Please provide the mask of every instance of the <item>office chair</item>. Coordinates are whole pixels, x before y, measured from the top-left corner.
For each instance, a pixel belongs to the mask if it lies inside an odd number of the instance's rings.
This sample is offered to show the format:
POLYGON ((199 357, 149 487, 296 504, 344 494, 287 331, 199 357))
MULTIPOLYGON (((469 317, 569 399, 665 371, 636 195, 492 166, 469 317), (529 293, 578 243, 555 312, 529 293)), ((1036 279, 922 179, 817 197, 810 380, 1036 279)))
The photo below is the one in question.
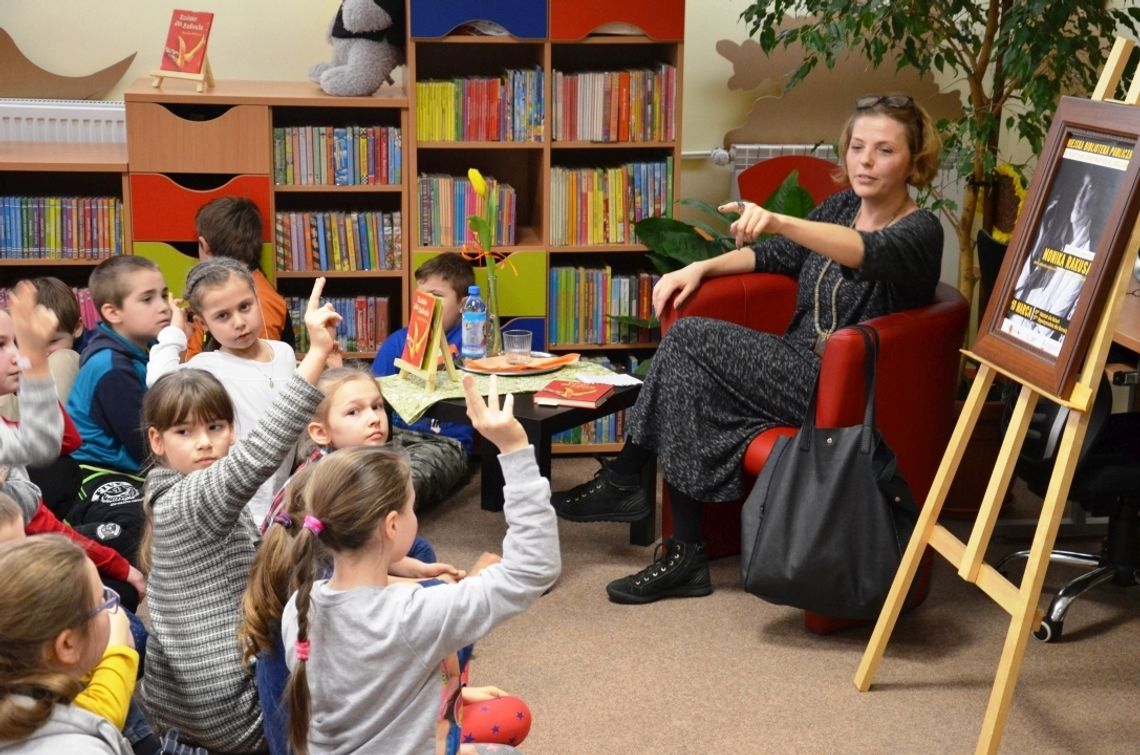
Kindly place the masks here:
MULTIPOLYGON (((1107 378, 1101 379, 1068 497, 1092 515, 1108 517, 1108 531, 1100 552, 1096 554, 1056 549, 1050 555, 1050 561, 1090 567, 1089 571, 1070 581, 1055 594, 1034 636, 1046 643, 1060 639, 1068 609, 1076 598, 1092 588, 1109 581, 1122 586, 1136 585, 1138 573, 1138 504, 1140 500, 1140 412, 1111 414, 1111 391, 1107 378)), ((1036 406, 1015 470, 1033 493, 1044 496, 1054 464, 1056 451, 1069 410, 1041 398, 1036 406)), ((1020 386, 1011 385, 1006 390, 1006 425, 1020 386)), ((994 567, 1002 572, 1009 561, 1029 556, 1027 549, 1004 556, 994 567)))

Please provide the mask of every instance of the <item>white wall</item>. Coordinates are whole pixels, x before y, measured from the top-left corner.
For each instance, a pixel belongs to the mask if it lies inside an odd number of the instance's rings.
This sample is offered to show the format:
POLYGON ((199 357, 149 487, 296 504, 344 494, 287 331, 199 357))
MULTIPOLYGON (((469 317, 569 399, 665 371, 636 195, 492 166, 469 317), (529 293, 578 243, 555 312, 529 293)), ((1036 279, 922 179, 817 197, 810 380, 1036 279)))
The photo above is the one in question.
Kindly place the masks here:
MULTIPOLYGON (((39 65, 59 75, 83 75, 113 63, 134 52, 139 53, 129 72, 106 98, 121 99, 124 88, 157 67, 172 9, 179 7, 216 13, 208 51, 215 77, 222 79, 303 80, 310 65, 328 58, 325 30, 338 5, 337 0, 197 0, 191 3, 169 0, 0 0, 0 26, 9 32, 26 56, 39 65)), ((738 18, 748 0, 690 0, 687 4, 682 132, 684 151, 704 151, 722 144, 724 133, 743 122, 752 105, 755 92, 729 91, 727 83, 733 65, 717 53, 714 46, 719 39, 745 40, 748 30, 738 18)), ((731 169, 715 166, 704 157, 682 161, 682 196, 717 202, 729 194, 731 169)), ((952 232, 948 234, 947 253, 944 257, 944 280, 956 279, 956 255, 952 232)))

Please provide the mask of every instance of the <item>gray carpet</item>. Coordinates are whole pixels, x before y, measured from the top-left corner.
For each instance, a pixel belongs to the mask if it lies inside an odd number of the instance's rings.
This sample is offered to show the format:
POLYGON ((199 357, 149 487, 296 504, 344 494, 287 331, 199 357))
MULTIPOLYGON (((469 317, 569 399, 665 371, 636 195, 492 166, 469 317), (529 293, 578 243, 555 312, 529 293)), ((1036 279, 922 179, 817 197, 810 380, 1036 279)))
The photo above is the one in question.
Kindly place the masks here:
MULTIPOLYGON (((528 701, 535 724, 523 748, 527 753, 971 752, 975 747, 1008 624, 1008 616, 937 557, 932 591, 925 604, 901 618, 870 693, 858 693, 852 681, 871 631, 869 626, 822 638, 803 629, 801 612, 763 602, 740 589, 737 557, 713 562, 714 594, 706 598, 669 600, 638 607, 614 605, 605 598, 604 583, 649 564, 653 549, 628 545, 627 525, 559 523, 564 572, 556 587, 526 613, 500 626, 476 646, 472 684, 494 684, 528 701)), ((1004 736, 1003 752, 1140 753, 1140 624, 1135 621, 1140 591, 1105 586, 1073 605, 1062 642, 1051 644, 1030 640, 1004 736)), ((477 471, 449 502, 420 514, 420 528, 445 561, 468 566, 484 550, 498 550, 505 530, 501 515, 479 510, 477 471)), ((589 458, 557 457, 553 485, 559 490, 591 477, 597 464, 589 458)), ((1047 592, 1078 572, 1054 565, 1047 576, 1047 592)), ((1016 550, 1020 543, 994 542, 990 555, 1016 550)), ((1086 541, 1065 543, 1079 550, 1097 544, 1086 541)))

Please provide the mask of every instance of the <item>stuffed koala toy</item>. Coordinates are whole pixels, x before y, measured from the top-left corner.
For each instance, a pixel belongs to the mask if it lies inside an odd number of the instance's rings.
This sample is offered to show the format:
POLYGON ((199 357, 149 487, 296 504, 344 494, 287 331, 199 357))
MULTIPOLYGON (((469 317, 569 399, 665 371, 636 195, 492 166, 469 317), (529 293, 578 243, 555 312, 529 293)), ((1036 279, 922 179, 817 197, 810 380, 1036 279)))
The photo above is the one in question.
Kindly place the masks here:
POLYGON ((367 96, 372 94, 385 82, 394 83, 390 76, 392 70, 402 63, 405 43, 405 13, 404 0, 343 0, 329 29, 328 38, 333 48, 332 63, 318 63, 309 72, 310 79, 319 84, 327 94, 340 96, 367 96))

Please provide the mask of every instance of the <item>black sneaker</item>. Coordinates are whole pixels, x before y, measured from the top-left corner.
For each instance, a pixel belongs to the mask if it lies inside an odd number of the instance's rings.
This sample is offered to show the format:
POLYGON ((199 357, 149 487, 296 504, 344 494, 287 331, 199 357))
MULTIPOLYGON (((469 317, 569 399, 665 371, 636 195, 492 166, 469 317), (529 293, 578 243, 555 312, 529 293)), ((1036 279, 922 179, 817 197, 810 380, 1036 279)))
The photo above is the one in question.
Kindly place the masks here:
POLYGON ((640 572, 611 582, 606 589, 611 601, 623 604, 644 604, 668 597, 693 597, 709 595, 712 591, 704 544, 692 544, 670 539, 659 544, 655 552, 655 561, 640 572))
POLYGON ((592 480, 565 491, 552 493, 552 505, 558 516, 569 521, 582 522, 604 521, 625 522, 639 521, 649 514, 650 506, 642 487, 639 475, 627 477, 616 475, 604 466, 592 480))

